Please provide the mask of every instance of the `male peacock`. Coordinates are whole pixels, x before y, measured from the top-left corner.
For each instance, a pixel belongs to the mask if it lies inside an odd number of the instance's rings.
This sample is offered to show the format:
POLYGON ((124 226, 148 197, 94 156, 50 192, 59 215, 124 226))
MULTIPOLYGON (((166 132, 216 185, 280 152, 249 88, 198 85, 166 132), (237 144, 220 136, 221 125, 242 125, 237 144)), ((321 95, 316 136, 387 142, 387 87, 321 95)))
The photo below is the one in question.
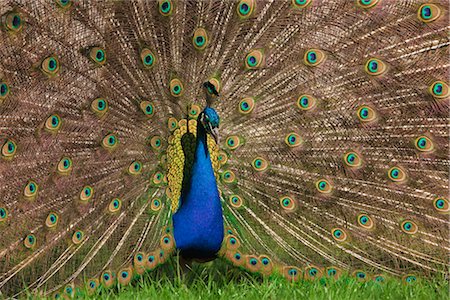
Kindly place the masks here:
POLYGON ((309 0, 171 1, 3 0, 0 5, 1 25, 0 42, 0 290, 2 296, 20 296, 26 291, 73 295, 79 286, 92 291, 119 283, 125 286, 134 277, 163 264, 177 249, 188 258, 207 260, 217 255, 246 270, 266 275, 279 272, 293 281, 349 272, 361 280, 383 280, 385 274, 398 275, 410 283, 420 277, 445 272, 449 266, 448 140, 449 136, 448 99, 448 2, 444 0, 376 0, 330 1, 309 0), (222 140, 218 140, 219 115, 222 140))

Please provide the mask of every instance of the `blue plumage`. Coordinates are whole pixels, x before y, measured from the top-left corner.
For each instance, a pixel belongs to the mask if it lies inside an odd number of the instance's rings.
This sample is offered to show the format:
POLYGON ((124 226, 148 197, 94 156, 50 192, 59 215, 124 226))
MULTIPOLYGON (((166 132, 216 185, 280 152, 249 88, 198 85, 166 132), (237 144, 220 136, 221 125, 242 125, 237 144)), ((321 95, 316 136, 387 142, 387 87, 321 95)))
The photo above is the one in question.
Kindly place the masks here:
POLYGON ((180 199, 180 207, 177 212, 173 215, 173 221, 174 235, 176 246, 184 257, 205 259, 214 257, 219 250, 221 246, 224 235, 222 211, 221 203, 216 181, 207 145, 207 130, 217 128, 219 124, 219 118, 214 109, 208 107, 200 114, 197 129, 197 137, 194 161, 191 174, 187 188, 183 190, 180 199))

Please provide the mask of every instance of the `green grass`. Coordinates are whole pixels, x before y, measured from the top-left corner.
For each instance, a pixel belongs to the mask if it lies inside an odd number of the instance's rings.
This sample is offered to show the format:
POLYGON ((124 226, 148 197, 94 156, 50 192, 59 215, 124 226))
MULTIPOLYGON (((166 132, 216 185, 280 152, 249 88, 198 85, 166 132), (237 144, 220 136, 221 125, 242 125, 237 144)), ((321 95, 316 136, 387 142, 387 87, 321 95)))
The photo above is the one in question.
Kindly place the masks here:
POLYGON ((397 278, 387 277, 385 283, 379 283, 372 281, 362 283, 349 276, 342 276, 337 280, 323 278, 319 280, 309 281, 289 282, 281 276, 273 276, 269 278, 263 278, 257 275, 250 274, 226 264, 220 260, 206 264, 194 264, 191 270, 182 274, 174 260, 162 267, 134 280, 131 285, 125 287, 115 286, 107 290, 100 290, 98 294, 88 296, 85 291, 79 289, 77 298, 84 299, 194 299, 243 299, 247 300, 278 299, 354 299, 362 300, 377 299, 450 299, 448 282, 444 278, 422 279, 415 283, 407 285, 397 278))

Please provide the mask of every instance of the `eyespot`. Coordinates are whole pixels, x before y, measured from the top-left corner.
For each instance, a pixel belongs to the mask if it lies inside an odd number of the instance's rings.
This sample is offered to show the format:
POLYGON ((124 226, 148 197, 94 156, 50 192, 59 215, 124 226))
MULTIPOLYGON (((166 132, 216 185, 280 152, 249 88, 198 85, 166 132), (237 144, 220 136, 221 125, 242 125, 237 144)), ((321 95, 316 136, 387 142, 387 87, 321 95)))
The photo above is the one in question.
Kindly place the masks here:
POLYGON ((128 285, 131 281, 133 272, 132 268, 128 267, 127 268, 123 268, 119 270, 118 275, 118 281, 120 285, 124 286, 128 285))
POLYGON ((355 168, 360 167, 362 164, 362 160, 359 155, 355 152, 352 151, 347 153, 344 156, 344 161, 347 166, 355 168))
POLYGON ((160 171, 156 171, 153 176, 152 180, 155 185, 160 185, 163 180, 164 175, 160 171))
POLYGON ((37 196, 39 188, 38 184, 33 180, 29 180, 24 190, 24 196, 27 198, 33 198, 37 196))
POLYGON ((160 210, 161 208, 161 203, 160 199, 156 198, 154 198, 151 203, 151 210, 155 211, 155 212, 160 210))
POLYGON ((145 253, 141 252, 139 252, 135 254, 133 261, 133 263, 136 269, 139 269, 137 268, 141 267, 145 266, 145 261, 144 256, 145 258, 145 253))
POLYGON ((312 265, 305 267, 305 278, 308 279, 314 279, 321 278, 322 276, 322 271, 316 266, 312 265))
POLYGON ((312 0, 292 0, 292 3, 293 7, 298 9, 305 8, 309 5, 311 4, 312 0))
MULTIPOLYGON (((0 100, 1 100, 5 99, 9 93, 9 85, 8 87, 7 83, 3 82, 0 81, 0 100)), ((1 104, 1 101, 0 102, 1 104)))
POLYGON ((70 297, 74 296, 74 289, 73 285, 69 284, 70 285, 66 285, 64 289, 64 293, 67 295, 72 296, 70 297))
POLYGON ((63 157, 59 162, 57 168, 57 170, 60 175, 68 175, 71 173, 73 166, 71 158, 67 157, 63 157))
POLYGON ((237 12, 238 16, 242 19, 246 19, 250 17, 254 11, 256 7, 256 1, 254 0, 242 0, 238 2, 237 7, 237 12))
POLYGON ((367 9, 371 8, 378 4, 379 0, 357 0, 356 3, 361 7, 367 9))
POLYGON ((97 64, 100 65, 104 65, 106 62, 106 53, 104 49, 99 47, 94 47, 90 49, 89 55, 92 61, 97 64))
POLYGON ((235 250, 239 248, 241 244, 239 239, 234 235, 228 235, 227 237, 226 235, 225 242, 226 248, 229 250, 235 250))
POLYGON ((255 105, 255 103, 254 99, 250 97, 246 97, 239 102, 238 108, 240 113, 244 115, 250 114, 253 110, 255 105))
POLYGON ((91 186, 87 185, 89 186, 84 186, 80 193, 80 197, 79 197, 81 201, 86 202, 93 198, 94 190, 91 186))
POLYGON ((284 196, 279 199, 281 207, 285 210, 285 211, 290 212, 294 211, 296 209, 297 205, 296 201, 291 197, 287 196, 284 196))
POLYGON ((220 150, 218 156, 218 160, 221 166, 225 165, 226 164, 228 160, 228 156, 226 152, 222 150, 220 150))
POLYGON ((300 136, 297 134, 293 132, 287 134, 285 138, 285 142, 288 146, 292 148, 300 146, 302 144, 302 140, 300 136))
POLYGON ((98 99, 94 99, 91 103, 91 109, 98 117, 102 117, 108 110, 108 102, 103 98, 96 98, 98 99))
POLYGON ((148 69, 150 69, 155 65, 156 61, 156 59, 153 53, 150 49, 146 48, 144 48, 143 50, 142 48, 140 55, 141 61, 144 67, 148 69))
POLYGON ((366 281, 368 278, 367 274, 363 271, 361 270, 355 270, 352 275, 359 281, 366 281))
POLYGON ((56 75, 59 71, 60 69, 60 65, 58 60, 55 56, 51 56, 44 59, 41 64, 41 70, 47 75, 52 76, 56 75))
POLYGON ((419 7, 418 12, 418 16, 419 20, 426 23, 434 21, 439 18, 441 14, 441 10, 440 9, 437 5, 431 4, 423 4, 419 7))
POLYGON ((380 60, 375 58, 371 58, 366 62, 365 69, 368 74, 374 76, 378 76, 383 74, 387 69, 386 65, 380 60))
POLYGON ((48 228, 52 228, 56 226, 58 222, 59 217, 58 216, 56 213, 53 212, 49 214, 46 219, 45 224, 48 228))
POLYGON ((21 30, 23 26, 23 23, 22 18, 20 14, 16 12, 8 12, 6 15, 5 19, 4 24, 7 30, 11 32, 17 32, 21 30))
POLYGON ((181 81, 180 80, 175 78, 171 80, 169 85, 170 87, 170 92, 173 97, 181 97, 184 92, 184 87, 181 81))
POLYGON ((233 183, 235 180, 235 174, 231 170, 227 170, 223 172, 221 177, 224 183, 233 183))
POLYGON ((316 98, 310 95, 305 94, 300 96, 299 96, 297 100, 297 106, 302 110, 307 111, 312 109, 316 107, 317 102, 316 98))
POLYGON ((86 283, 86 287, 89 295, 91 295, 96 292, 96 291, 99 286, 99 280, 96 278, 90 278, 86 283))
POLYGON ((62 8, 66 9, 68 8, 72 5, 72 1, 70 0, 55 0, 55 1, 61 9, 62 8))
POLYGON ((374 228, 374 223, 372 219, 369 215, 362 213, 357 216, 357 221, 359 226, 363 227, 365 229, 370 230, 374 228))
POLYGON ((226 138, 225 144, 228 149, 233 150, 237 149, 241 144, 240 140, 238 136, 234 135, 235 136, 230 136, 226 138))
POLYGON ((416 149, 422 152, 430 152, 434 150, 434 146, 432 141, 431 140, 431 139, 425 136, 419 136, 419 137, 415 139, 415 145, 416 149))
POLYGON ((307 51, 306 51, 304 55, 304 64, 312 67, 317 66, 322 63, 325 59, 326 57, 324 52, 318 49, 311 49, 307 51))
POLYGON ((4 221, 6 221, 6 220, 8 217, 8 212, 6 208, 4 207, 0 207, 0 223, 4 221))
POLYGON ((84 232, 80 230, 76 230, 78 231, 75 231, 72 237, 72 242, 76 245, 80 244, 84 239, 84 232))
POLYGON ((166 16, 170 16, 173 12, 173 4, 171 0, 159 0, 159 11, 161 15, 166 16))
POLYGON ((143 101, 140 103, 140 107, 143 112, 147 117, 151 117, 153 116, 155 112, 153 103, 152 103, 148 101, 143 101))
POLYGON ((203 50, 207 47, 208 43, 208 36, 206 30, 202 28, 197 28, 194 33, 193 38, 193 44, 196 50, 203 50))
POLYGON ((117 147, 118 143, 118 139, 116 135, 112 133, 110 133, 103 138, 102 143, 102 147, 108 150, 113 150, 117 147))
POLYGON ((268 167, 268 163, 265 159, 261 157, 256 157, 252 162, 252 166, 254 170, 260 172, 265 171, 268 167))
POLYGON ((52 114, 52 115, 48 117, 45 123, 45 126, 46 130, 52 133, 56 133, 60 128, 62 123, 60 116, 56 114, 52 114))
POLYGON ((149 270, 153 269, 158 265, 159 261, 159 251, 153 251, 149 253, 148 253, 146 257, 146 266, 149 270))
POLYGON ((247 69, 252 70, 257 69, 262 66, 262 64, 264 57, 262 50, 252 50, 252 51, 248 53, 245 59, 245 65, 247 69))
POLYGON ((332 237, 338 242, 343 242, 347 240, 347 234, 343 229, 339 228, 333 228, 331 232, 332 233, 332 237))
POLYGON ((316 185, 317 190, 321 193, 322 193, 326 194, 331 193, 332 189, 332 185, 325 179, 321 179, 317 181, 315 185, 316 185))
POLYGON ((405 284, 413 284, 417 282, 418 280, 416 276, 411 274, 404 275, 402 279, 405 284))
POLYGON ((132 175, 140 175, 142 172, 142 163, 138 161, 133 161, 128 168, 128 173, 132 175))
POLYGON ((16 144, 13 140, 9 139, 5 141, 2 147, 2 149, 1 153, 3 158, 8 159, 12 159, 16 153, 17 149, 17 145, 16 144))
POLYGON ((360 121, 366 123, 371 122, 375 120, 377 116, 375 111, 370 107, 365 105, 363 105, 359 107, 357 111, 357 116, 360 121))
POLYGON ((166 251, 170 251, 170 250, 174 249, 174 241, 172 235, 168 234, 166 234, 162 236, 160 240, 160 245, 162 249, 166 251))
POLYGON ((401 222, 401 226, 400 224, 401 229, 404 233, 412 235, 418 232, 418 228, 417 224, 410 220, 403 220, 405 221, 401 222))
POLYGON ((450 94, 448 85, 445 82, 441 81, 434 81, 429 88, 429 91, 432 96, 437 99, 444 99, 448 97, 449 97, 450 94))
POLYGON ((385 281, 385 277, 382 275, 378 274, 373 276, 373 280, 378 283, 383 283, 385 281))
POLYGON ((393 182, 397 182, 400 183, 405 181, 406 179, 406 174, 404 170, 402 168, 398 167, 393 167, 389 169, 388 174, 389 179, 393 181, 393 182))
POLYGON ((260 262, 258 257, 253 255, 246 255, 245 258, 245 267, 251 272, 258 272, 261 267, 261 262, 260 262))
POLYGON ((342 270, 340 268, 333 266, 326 268, 326 276, 332 278, 336 279, 339 278, 342 272, 342 270))
POLYGON ((36 245, 36 239, 35 235, 31 234, 30 234, 26 236, 24 240, 24 246, 29 249, 33 249, 36 245))
POLYGON ((282 273, 285 278, 290 281, 298 281, 301 277, 301 271, 299 268, 292 266, 287 266, 283 268, 283 272, 282 273))
POLYGON ((106 288, 107 288, 111 287, 114 283, 114 279, 113 274, 111 271, 107 270, 108 271, 104 271, 101 276, 100 279, 101 284, 106 288))
POLYGON ((108 207, 109 212, 111 213, 115 213, 119 211, 121 209, 122 203, 121 199, 117 198, 114 198, 110 203, 108 207))
POLYGON ((150 146, 155 150, 160 150, 162 146, 162 142, 161 137, 157 135, 158 136, 153 136, 150 140, 150 146))
POLYGON ((195 104, 191 105, 189 112, 189 117, 192 118, 196 119, 198 116, 201 110, 199 106, 195 104))
POLYGON ((243 202, 241 197, 237 195, 233 195, 229 196, 229 202, 231 206, 235 208, 239 208, 241 207, 243 202))
POLYGON ((167 124, 169 131, 174 132, 172 131, 176 130, 178 126, 178 122, 176 118, 172 117, 170 117, 167 122, 167 124))
POLYGON ((442 197, 436 197, 433 202, 433 206, 438 212, 443 213, 449 213, 450 211, 449 201, 446 199, 442 197))

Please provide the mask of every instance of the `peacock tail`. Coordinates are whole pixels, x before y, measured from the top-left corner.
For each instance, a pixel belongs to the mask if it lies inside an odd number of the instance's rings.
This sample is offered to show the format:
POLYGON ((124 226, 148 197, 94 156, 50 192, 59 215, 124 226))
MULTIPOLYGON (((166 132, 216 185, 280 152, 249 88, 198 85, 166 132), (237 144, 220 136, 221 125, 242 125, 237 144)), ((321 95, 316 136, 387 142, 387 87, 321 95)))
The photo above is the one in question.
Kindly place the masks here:
POLYGON ((224 237, 219 255, 241 269, 266 275, 278 273, 293 281, 349 272, 360 280, 382 280, 386 274, 403 277, 406 282, 449 271, 449 162, 448 71, 449 39, 448 0, 358 0, 354 1, 280 0, 203 1, 161 0, 157 1, 5 0, 1 2, 0 65, 0 296, 21 296, 26 292, 73 296, 79 286, 93 293, 100 287, 128 284, 133 278, 164 263, 176 250, 171 217, 183 205, 179 200, 192 172, 199 115, 206 105, 202 82, 213 84, 220 96, 211 104, 221 118, 219 145, 208 135, 207 143, 223 209, 224 237))

